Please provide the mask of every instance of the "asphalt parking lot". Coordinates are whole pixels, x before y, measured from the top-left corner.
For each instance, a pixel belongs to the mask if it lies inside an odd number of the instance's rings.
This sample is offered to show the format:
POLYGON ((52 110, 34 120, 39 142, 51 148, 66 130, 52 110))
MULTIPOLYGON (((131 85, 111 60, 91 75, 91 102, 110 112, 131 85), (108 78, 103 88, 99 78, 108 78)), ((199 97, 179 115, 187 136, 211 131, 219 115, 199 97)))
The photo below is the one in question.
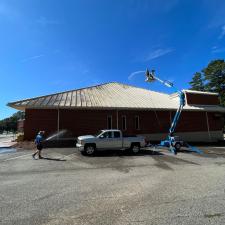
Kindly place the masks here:
POLYGON ((100 153, 93 157, 86 157, 81 155, 76 148, 65 148, 43 149, 44 160, 32 160, 31 151, 7 152, 0 155, 0 225, 12 224, 31 225, 85 224, 105 225, 110 224, 121 225, 180 224, 196 224, 224 224, 225 218, 225 147, 202 147, 204 154, 200 155, 184 151, 175 156, 163 149, 153 152, 151 150, 143 151, 138 155, 134 156, 121 152, 108 152, 100 153))

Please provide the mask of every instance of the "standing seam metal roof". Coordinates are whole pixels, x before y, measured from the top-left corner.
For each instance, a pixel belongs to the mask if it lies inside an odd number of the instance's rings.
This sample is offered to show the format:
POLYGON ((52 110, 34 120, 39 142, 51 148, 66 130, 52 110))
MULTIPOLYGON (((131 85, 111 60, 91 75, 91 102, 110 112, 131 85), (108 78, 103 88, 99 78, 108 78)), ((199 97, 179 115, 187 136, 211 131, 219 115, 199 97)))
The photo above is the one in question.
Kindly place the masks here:
MULTIPOLYGON (((170 95, 149 90, 120 83, 116 82, 112 82, 95 86, 53 94, 29 99, 26 99, 9 103, 8 102, 8 106, 12 107, 19 110, 24 110, 27 108, 79 108, 77 109, 88 108, 109 109, 113 108, 128 109, 165 110, 171 109, 176 110, 179 104, 179 98, 175 96, 174 98, 170 95)), ((195 110, 200 111, 204 110, 209 111, 214 111, 225 112, 225 108, 220 106, 194 106, 186 105, 183 110, 195 110)))

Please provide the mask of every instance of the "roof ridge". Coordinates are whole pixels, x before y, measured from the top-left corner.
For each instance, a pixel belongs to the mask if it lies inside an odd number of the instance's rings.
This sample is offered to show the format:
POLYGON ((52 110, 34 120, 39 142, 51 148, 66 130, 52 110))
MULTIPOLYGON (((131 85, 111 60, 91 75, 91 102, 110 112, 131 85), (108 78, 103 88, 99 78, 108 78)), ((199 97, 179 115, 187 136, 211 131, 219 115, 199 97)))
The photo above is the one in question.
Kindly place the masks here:
POLYGON ((155 91, 143 88, 144 87, 139 87, 134 85, 119 83, 121 82, 114 82, 117 83, 124 85, 130 86, 136 88, 141 89, 146 91, 146 90, 151 92, 163 94, 168 96, 171 95, 163 92, 155 91))

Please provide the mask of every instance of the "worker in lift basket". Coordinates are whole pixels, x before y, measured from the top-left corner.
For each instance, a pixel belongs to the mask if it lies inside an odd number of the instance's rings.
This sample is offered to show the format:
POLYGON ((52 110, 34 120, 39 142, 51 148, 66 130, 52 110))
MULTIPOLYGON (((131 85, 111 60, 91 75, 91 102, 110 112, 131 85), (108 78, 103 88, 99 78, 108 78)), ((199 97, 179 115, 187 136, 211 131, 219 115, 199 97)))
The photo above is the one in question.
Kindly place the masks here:
POLYGON ((37 148, 36 152, 33 154, 32 155, 33 159, 35 159, 35 155, 38 154, 39 159, 40 159, 44 158, 41 156, 41 151, 43 148, 43 144, 44 136, 43 138, 45 131, 39 131, 35 139, 36 148, 37 148))

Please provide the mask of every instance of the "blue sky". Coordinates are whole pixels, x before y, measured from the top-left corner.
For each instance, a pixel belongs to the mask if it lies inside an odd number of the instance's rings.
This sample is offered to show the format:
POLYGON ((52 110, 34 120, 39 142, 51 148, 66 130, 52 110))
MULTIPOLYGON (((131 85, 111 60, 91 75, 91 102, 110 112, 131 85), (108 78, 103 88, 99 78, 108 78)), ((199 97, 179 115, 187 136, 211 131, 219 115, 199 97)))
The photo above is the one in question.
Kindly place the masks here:
POLYGON ((0 81, 0 119, 7 117, 16 111, 6 106, 7 102, 83 87, 94 85, 106 82, 115 81, 169 93, 172 91, 158 83, 150 84, 145 83, 143 74, 133 73, 148 68, 156 70, 156 74, 163 79, 167 79, 175 83, 178 89, 188 88, 193 74, 206 66, 211 59, 225 58, 225 1, 221 0, 127 0, 69 0, 65 1, 53 0, 0 0, 0 81))

